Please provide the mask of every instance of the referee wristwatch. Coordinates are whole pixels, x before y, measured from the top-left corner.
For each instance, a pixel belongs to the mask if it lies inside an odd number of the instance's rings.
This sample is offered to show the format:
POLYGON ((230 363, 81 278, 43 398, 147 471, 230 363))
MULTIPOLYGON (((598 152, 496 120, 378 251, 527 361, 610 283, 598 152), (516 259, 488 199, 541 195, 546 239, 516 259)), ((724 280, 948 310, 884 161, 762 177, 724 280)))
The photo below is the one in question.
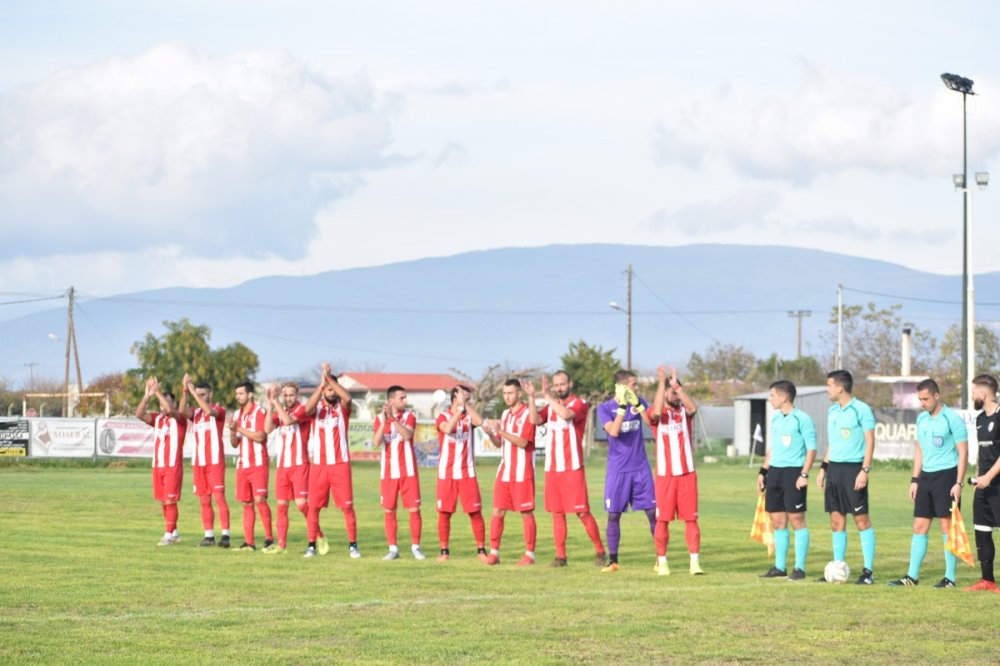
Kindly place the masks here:
POLYGON ((863 467, 862 466, 861 471, 867 474, 869 474, 871 470, 871 467, 863 467))
POLYGON ((798 475, 802 478, 807 479, 809 478, 809 474, 806 472, 800 472, 800 475, 798 475))

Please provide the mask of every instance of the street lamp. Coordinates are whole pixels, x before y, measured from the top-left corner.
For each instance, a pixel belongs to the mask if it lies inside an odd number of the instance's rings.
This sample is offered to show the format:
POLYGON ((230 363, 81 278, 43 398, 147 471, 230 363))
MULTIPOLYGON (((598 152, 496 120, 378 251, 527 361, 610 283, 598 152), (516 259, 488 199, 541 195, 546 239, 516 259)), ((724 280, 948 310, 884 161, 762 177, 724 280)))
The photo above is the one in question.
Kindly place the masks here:
POLYGON ((968 186, 967 153, 967 96, 973 94, 973 80, 953 74, 946 73, 941 75, 942 80, 948 89, 962 94, 963 102, 963 172, 952 177, 957 189, 963 190, 963 304, 962 337, 965 343, 962 354, 962 369, 961 404, 971 410, 970 387, 975 360, 974 349, 973 300, 972 281, 969 269, 970 241, 970 190, 968 186))

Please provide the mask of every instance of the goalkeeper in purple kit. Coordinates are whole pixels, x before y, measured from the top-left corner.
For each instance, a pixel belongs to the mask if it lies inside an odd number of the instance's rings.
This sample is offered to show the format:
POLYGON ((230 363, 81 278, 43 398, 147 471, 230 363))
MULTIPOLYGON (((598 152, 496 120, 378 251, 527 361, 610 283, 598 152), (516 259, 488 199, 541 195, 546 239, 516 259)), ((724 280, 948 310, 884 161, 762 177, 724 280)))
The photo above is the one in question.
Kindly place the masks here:
POLYGON ((598 406, 597 413, 608 436, 608 451, 604 503, 608 516, 606 534, 609 556, 609 562, 602 572, 614 572, 619 570, 618 555, 621 513, 630 509, 645 511, 652 534, 656 524, 654 483, 644 443, 642 425, 646 418, 647 402, 636 395, 637 378, 635 374, 626 370, 619 370, 614 376, 615 396, 598 406))

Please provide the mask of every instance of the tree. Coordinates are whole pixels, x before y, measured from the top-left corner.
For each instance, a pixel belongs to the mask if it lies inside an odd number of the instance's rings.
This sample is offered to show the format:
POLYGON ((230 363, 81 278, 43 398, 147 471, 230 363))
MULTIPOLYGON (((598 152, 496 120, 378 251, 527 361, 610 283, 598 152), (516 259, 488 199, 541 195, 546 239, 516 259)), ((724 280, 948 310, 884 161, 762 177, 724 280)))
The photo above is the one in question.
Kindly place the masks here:
POLYGON ((179 400, 181 396, 181 381, 184 373, 190 373, 195 381, 208 381, 215 390, 214 399, 230 408, 236 406, 232 389, 238 383, 245 380, 253 381, 259 366, 258 355, 241 343, 237 342, 213 351, 209 348, 210 329, 204 325, 195 325, 185 318, 177 322, 165 321, 166 333, 158 338, 148 332, 144 339, 133 344, 131 351, 139 361, 139 367, 127 371, 125 384, 131 403, 136 405, 142 396, 145 377, 156 376, 165 390, 174 392, 179 400))
MULTIPOLYGON (((127 375, 123 373, 108 373, 92 379, 83 392, 88 393, 107 393, 112 415, 130 414, 127 375)), ((79 416, 103 416, 105 409, 105 399, 96 397, 82 397, 75 410, 79 416)))
MULTIPOLYGON (((952 325, 946 332, 940 347, 935 375, 941 388, 945 401, 953 404, 957 403, 961 390, 961 385, 964 380, 962 376, 962 354, 965 342, 961 337, 962 333, 960 325, 952 325)), ((989 374, 996 376, 1000 368, 1000 338, 988 327, 981 324, 975 324, 975 360, 974 375, 989 374)))
MULTIPOLYGON (((929 332, 921 330, 913 323, 903 321, 900 315, 902 304, 895 304, 887 308, 877 309, 875 303, 871 302, 866 305, 846 305, 843 309, 843 367, 851 372, 857 381, 871 375, 897 375, 901 372, 902 338, 903 327, 911 329, 912 372, 930 373, 933 366, 933 352, 937 343, 929 332)), ((829 347, 828 365, 832 368, 835 363, 837 308, 832 307, 830 323, 835 326, 832 330, 820 335, 829 347)))
POLYGON ((570 344, 568 352, 561 356, 562 369, 568 373, 574 385, 574 392, 592 403, 612 393, 612 382, 614 374, 623 367, 621 362, 614 357, 615 349, 605 351, 599 346, 591 346, 582 340, 570 344))
MULTIPOLYGON (((916 374, 930 374, 934 364, 935 339, 929 332, 921 330, 913 323, 903 321, 900 314, 903 305, 897 304, 879 309, 872 301, 865 305, 845 305, 843 309, 843 353, 842 368, 850 371, 855 380, 855 394, 873 406, 891 406, 891 390, 888 385, 871 383, 862 381, 872 375, 898 376, 901 371, 902 345, 902 330, 908 327, 911 331, 911 373, 916 374)), ((819 336, 826 343, 828 350, 827 364, 832 370, 835 363, 837 310, 835 305, 831 310, 830 322, 833 326, 832 330, 823 333, 819 336)))
POLYGON ((533 379, 541 373, 543 367, 515 368, 506 363, 489 366, 480 378, 476 379, 457 369, 450 367, 450 371, 468 383, 472 389, 472 400, 482 416, 492 418, 498 418, 506 407, 500 399, 504 382, 509 378, 526 379, 533 379))
POLYGON ((742 346, 731 343, 725 344, 716 341, 707 350, 704 357, 696 352, 692 353, 688 363, 688 371, 689 379, 698 382, 706 382, 722 380, 739 380, 747 382, 752 382, 758 366, 758 362, 754 354, 742 346))
POLYGON ((798 386, 821 385, 825 383, 826 374, 816 359, 810 356, 805 356, 799 359, 781 359, 773 352, 770 357, 759 361, 755 373, 756 382, 764 387, 780 379, 791 381, 798 386))

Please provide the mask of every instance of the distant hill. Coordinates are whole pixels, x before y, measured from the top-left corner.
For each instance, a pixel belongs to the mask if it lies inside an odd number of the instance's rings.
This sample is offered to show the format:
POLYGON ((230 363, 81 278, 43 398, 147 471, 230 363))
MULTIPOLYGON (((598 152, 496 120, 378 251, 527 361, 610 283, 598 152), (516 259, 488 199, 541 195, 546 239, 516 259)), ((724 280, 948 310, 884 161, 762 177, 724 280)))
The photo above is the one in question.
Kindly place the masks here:
MULTIPOLYGON (((161 322, 185 317, 211 327, 213 347, 240 340, 260 354, 262 378, 298 375, 329 359, 337 370, 365 368, 434 373, 454 368, 475 374, 491 363, 546 364, 554 369, 571 341, 579 339, 626 354, 626 317, 608 306, 610 300, 625 305, 625 268, 631 262, 636 276, 633 286, 633 366, 650 369, 662 362, 684 365, 692 351, 703 351, 715 340, 743 345, 759 355, 795 356, 796 322, 787 315, 788 310, 812 310, 803 323, 804 353, 823 353, 817 333, 832 329, 828 321, 838 285, 888 296, 845 291, 845 303, 903 303, 903 317, 940 336, 950 324, 960 321, 961 278, 919 272, 896 264, 820 251, 776 246, 696 245, 669 247, 592 244, 498 249, 299 277, 277 276, 257 279, 226 289, 168 288, 82 302, 76 324, 85 381, 101 373, 131 368, 130 346, 148 332, 163 333, 161 322)), ((37 361, 36 376, 62 377, 62 346, 47 334, 65 335, 65 305, 0 323, 0 374, 20 384, 27 375, 26 363, 37 361)), ((997 321, 999 317, 1000 274, 976 275, 978 319, 997 321)))

